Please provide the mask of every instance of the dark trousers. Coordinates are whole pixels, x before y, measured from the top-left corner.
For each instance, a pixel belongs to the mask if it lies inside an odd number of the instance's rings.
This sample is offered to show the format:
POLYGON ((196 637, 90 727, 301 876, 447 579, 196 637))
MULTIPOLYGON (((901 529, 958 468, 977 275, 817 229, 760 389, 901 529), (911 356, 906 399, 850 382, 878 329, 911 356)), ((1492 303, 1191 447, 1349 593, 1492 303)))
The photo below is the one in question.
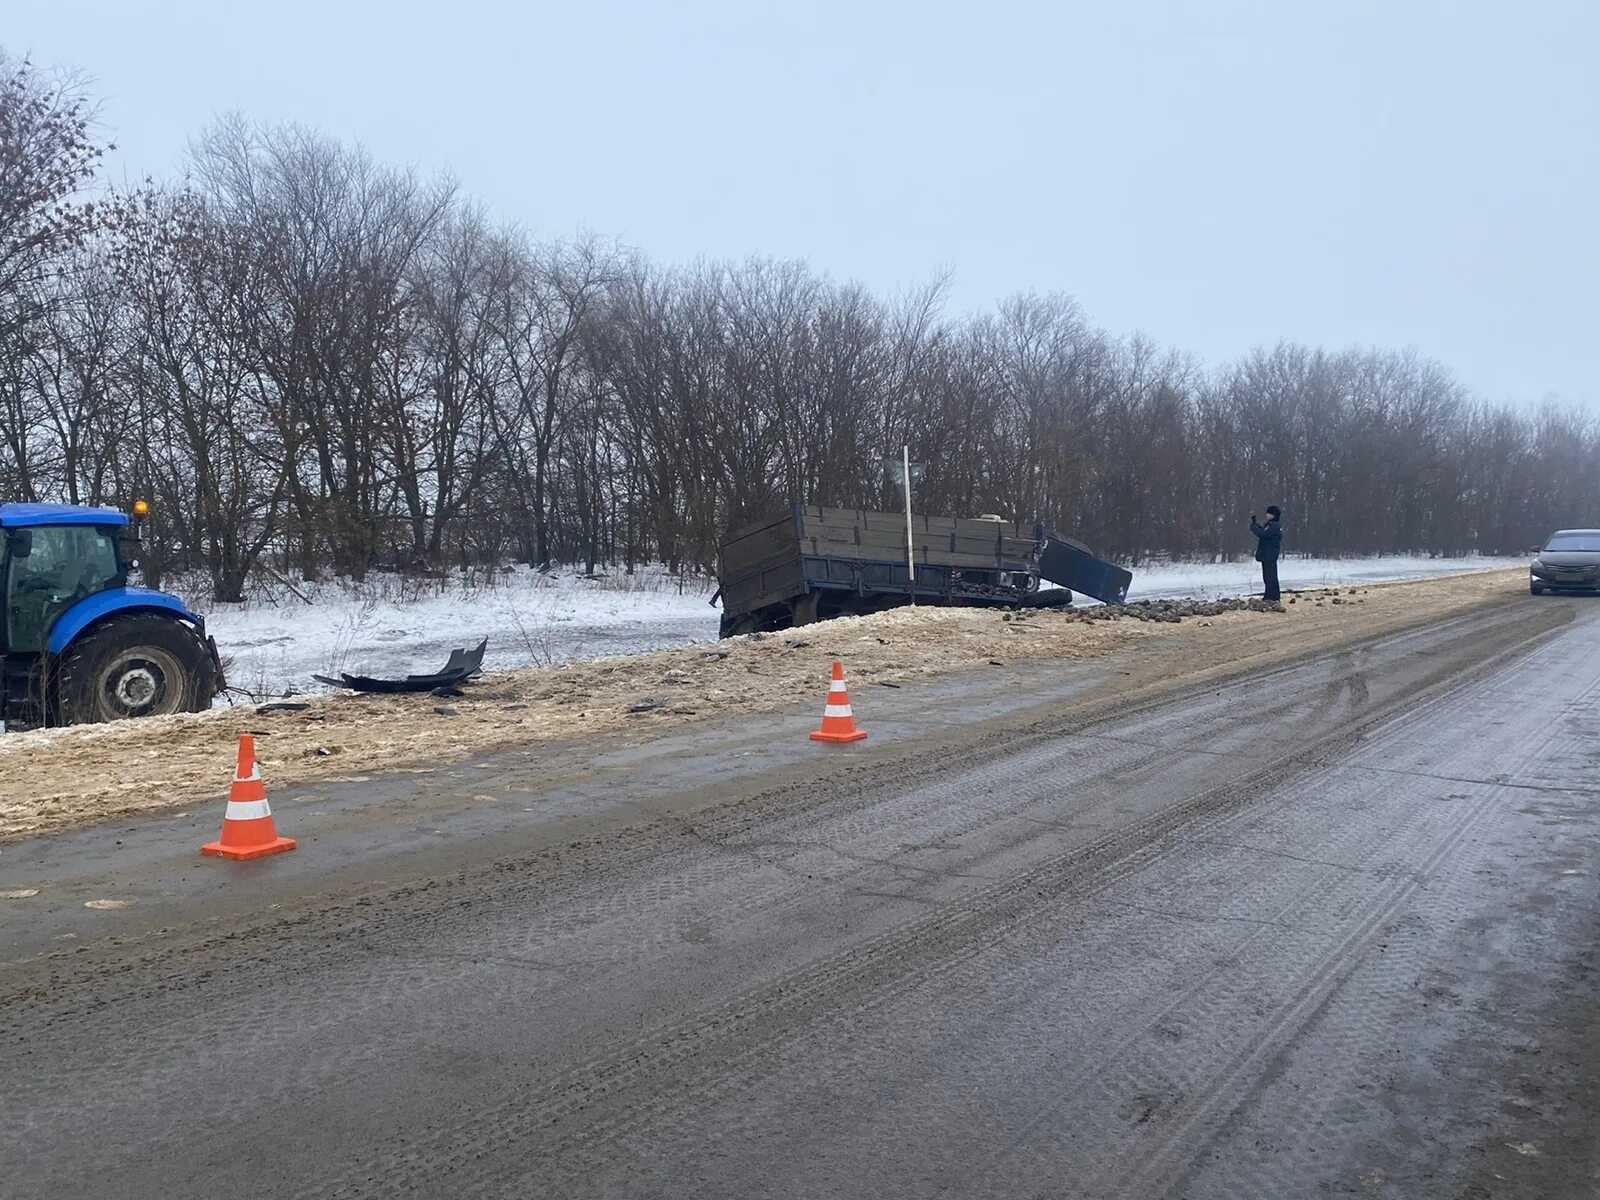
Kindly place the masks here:
POLYGON ((1278 562, 1276 557, 1262 559, 1261 563, 1264 591, 1263 598, 1268 601, 1278 601, 1280 597, 1280 588, 1278 574, 1278 562))

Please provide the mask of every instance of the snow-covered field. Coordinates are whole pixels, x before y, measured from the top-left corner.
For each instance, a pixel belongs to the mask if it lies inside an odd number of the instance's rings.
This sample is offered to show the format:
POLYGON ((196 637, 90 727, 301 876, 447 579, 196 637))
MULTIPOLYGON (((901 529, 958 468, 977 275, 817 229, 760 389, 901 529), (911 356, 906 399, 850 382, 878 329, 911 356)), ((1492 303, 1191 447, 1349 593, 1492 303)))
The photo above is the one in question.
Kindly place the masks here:
MULTIPOLYGON (((716 640, 719 612, 708 604, 716 583, 701 578, 678 579, 657 568, 588 579, 569 571, 542 574, 521 568, 501 574, 492 585, 378 578, 359 585, 336 582, 301 587, 304 599, 285 590, 241 605, 199 605, 229 667, 229 683, 258 696, 325 690, 311 675, 426 673, 442 667, 451 649, 489 639, 485 668, 495 670, 657 650, 716 640)), ((1525 559, 1429 559, 1392 557, 1343 560, 1285 559, 1281 565, 1282 584, 1289 589, 1425 577, 1524 564, 1525 559)), ((1218 597, 1260 591, 1259 567, 1246 561, 1232 564, 1175 564, 1136 570, 1131 600, 1187 596, 1218 597)))
POLYGON ((643 569, 630 577, 619 571, 591 580, 568 570, 546 574, 519 568, 502 574, 491 586, 452 580, 424 582, 378 577, 359 585, 340 582, 298 586, 304 599, 284 589, 265 599, 200 608, 227 664, 230 684, 259 696, 328 689, 311 679, 313 674, 401 675, 436 671, 455 647, 472 647, 487 637, 486 669, 497 670, 664 649, 717 639, 719 612, 708 604, 716 583, 695 577, 680 580, 659 569, 643 569))

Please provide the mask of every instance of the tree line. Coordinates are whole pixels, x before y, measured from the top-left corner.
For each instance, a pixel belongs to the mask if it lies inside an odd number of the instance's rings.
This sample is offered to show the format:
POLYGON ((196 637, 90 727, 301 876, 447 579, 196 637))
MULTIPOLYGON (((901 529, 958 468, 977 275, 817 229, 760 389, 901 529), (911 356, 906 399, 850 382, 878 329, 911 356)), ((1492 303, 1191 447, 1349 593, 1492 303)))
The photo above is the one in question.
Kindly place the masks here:
POLYGON ((1600 430, 1588 415, 1552 408, 1532 413, 1477 400, 1442 366, 1409 352, 1275 345, 1221 366, 1095 327, 1068 295, 1023 293, 977 315, 947 312, 943 280, 891 297, 826 277, 802 263, 761 259, 666 266, 597 236, 548 241, 491 219, 447 178, 394 168, 311 130, 224 118, 193 141, 183 179, 112 190, 96 180, 104 153, 93 98, 77 79, 0 57, 0 498, 125 505, 138 496, 154 502, 146 574, 204 569, 218 600, 237 599, 258 571, 306 578, 520 562, 713 567, 722 535, 798 500, 856 507, 895 507, 882 462, 905 444, 927 469, 915 501, 926 512, 1039 520, 1118 559, 1233 557, 1248 550, 1247 515, 1273 501, 1284 507, 1288 550, 1320 554, 1522 552, 1558 524, 1600 524, 1600 430))

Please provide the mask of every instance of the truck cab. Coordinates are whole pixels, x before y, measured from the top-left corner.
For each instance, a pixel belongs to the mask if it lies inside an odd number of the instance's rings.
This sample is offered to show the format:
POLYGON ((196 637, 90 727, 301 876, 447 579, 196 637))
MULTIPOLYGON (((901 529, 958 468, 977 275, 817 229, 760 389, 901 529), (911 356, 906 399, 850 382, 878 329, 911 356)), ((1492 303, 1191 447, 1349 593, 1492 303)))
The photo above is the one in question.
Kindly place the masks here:
POLYGON ((138 540, 128 515, 115 509, 48 504, 0 504, 0 713, 8 728, 100 721, 208 708, 220 684, 220 667, 214 644, 205 634, 203 620, 172 595, 129 585, 129 574, 137 562, 138 540))

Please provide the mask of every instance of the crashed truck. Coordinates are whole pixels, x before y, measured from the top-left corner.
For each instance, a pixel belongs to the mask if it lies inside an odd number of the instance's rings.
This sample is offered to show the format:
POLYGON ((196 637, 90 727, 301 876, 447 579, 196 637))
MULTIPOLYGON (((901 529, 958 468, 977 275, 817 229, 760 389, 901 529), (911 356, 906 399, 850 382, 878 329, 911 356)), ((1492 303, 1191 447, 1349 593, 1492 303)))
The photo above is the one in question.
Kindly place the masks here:
POLYGON ((1124 603, 1132 573, 1096 556, 1087 546, 1037 525, 1006 521, 999 517, 956 518, 914 514, 910 521, 911 555, 907 551, 907 515, 801 504, 788 513, 735 530, 720 547, 721 637, 786 629, 843 615, 863 615, 906 604, 1035 608, 1069 604, 1075 591, 1106 603, 1124 603))

